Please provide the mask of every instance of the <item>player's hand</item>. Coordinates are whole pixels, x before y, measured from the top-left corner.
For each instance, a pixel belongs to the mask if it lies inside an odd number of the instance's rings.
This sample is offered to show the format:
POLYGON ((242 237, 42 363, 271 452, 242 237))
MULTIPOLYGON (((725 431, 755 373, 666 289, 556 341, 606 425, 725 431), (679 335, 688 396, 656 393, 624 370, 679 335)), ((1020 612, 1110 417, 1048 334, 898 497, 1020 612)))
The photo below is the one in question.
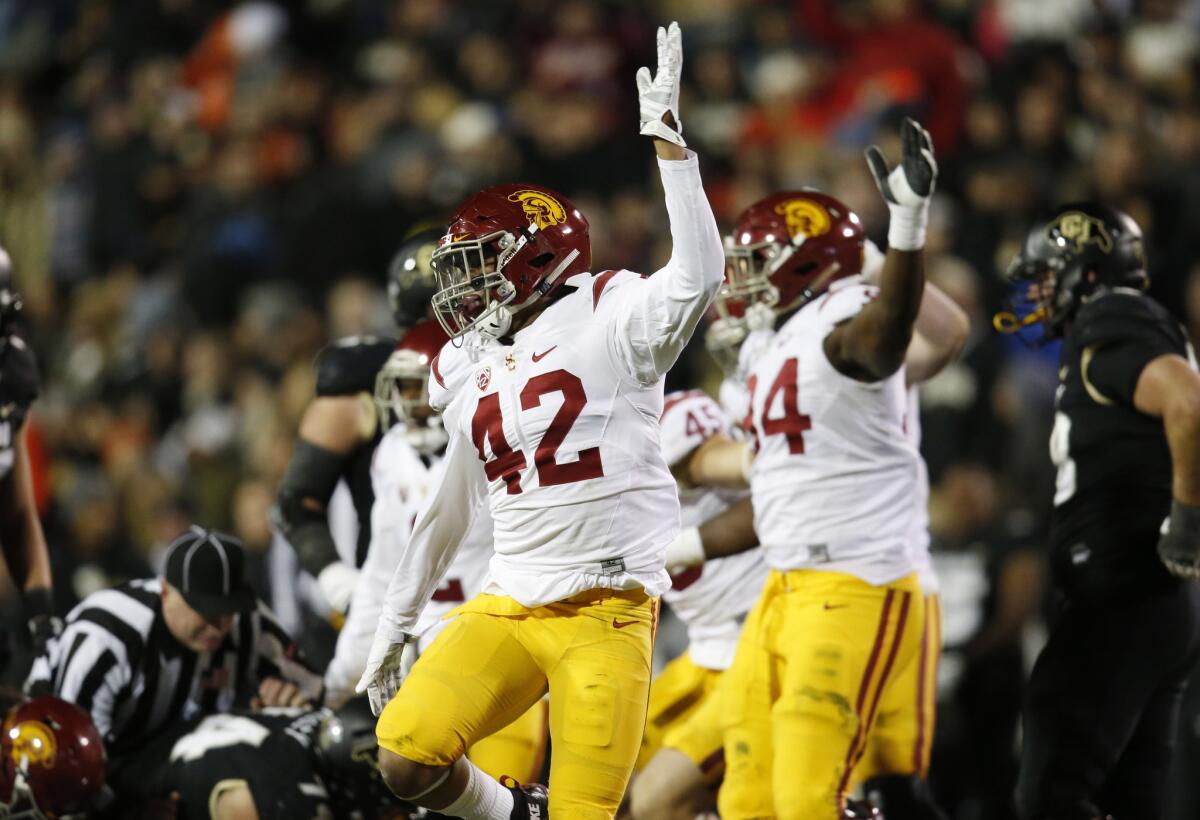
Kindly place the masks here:
POLYGON ((365 670, 355 690, 358 694, 367 693, 373 714, 379 716, 388 702, 395 696, 416 659, 416 637, 411 635, 405 635, 403 642, 395 642, 386 636, 377 634, 370 650, 365 670))
POLYGON ((866 160, 878 187, 889 208, 890 220, 888 237, 889 247, 903 251, 920 250, 924 245, 929 202, 935 189, 938 170, 929 133, 914 120, 906 118, 901 129, 902 156, 900 164, 890 170, 879 148, 873 145, 866 149, 866 160))
POLYGON ((53 615, 43 614, 30 618, 28 622, 28 628, 35 656, 41 656, 47 653, 52 642, 58 638, 64 627, 63 619, 53 615))
POLYGON ((360 575, 359 570, 346 564, 339 560, 329 564, 321 570, 317 577, 317 586, 333 611, 343 614, 347 612, 360 575))
POLYGON ((257 697, 252 700, 252 707, 257 708, 286 707, 298 708, 311 706, 307 698, 296 684, 273 676, 262 679, 260 684, 257 697))
POLYGON ((641 67, 636 74, 639 101, 640 133, 670 142, 681 147, 687 147, 682 135, 682 127, 679 115, 679 93, 682 62, 681 32, 677 22, 672 22, 668 28, 659 27, 657 31, 657 73, 652 77, 649 67, 641 67))
POLYGON ((675 540, 668 545, 665 552, 665 563, 668 573, 673 575, 683 571, 692 566, 703 563, 706 558, 698 527, 682 527, 675 540))
POLYGON ((1164 521, 1157 547, 1160 559, 1168 571, 1176 577, 1191 580, 1200 579, 1200 507, 1194 506, 1175 500, 1172 504, 1170 516, 1164 521))

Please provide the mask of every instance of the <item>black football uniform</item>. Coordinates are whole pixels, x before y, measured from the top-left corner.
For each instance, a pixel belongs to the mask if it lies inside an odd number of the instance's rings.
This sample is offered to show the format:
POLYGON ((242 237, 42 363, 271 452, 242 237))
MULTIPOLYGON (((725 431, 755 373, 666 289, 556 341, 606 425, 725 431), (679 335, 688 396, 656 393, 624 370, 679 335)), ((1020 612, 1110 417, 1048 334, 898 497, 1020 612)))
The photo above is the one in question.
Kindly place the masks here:
MULTIPOLYGON (((373 395, 376 375, 395 348, 395 340, 372 337, 352 337, 329 345, 319 353, 316 364, 317 375, 316 395, 320 397, 357 395, 362 392, 373 395)), ((348 486, 355 509, 359 527, 356 548, 356 566, 362 566, 370 541, 371 526, 370 521, 374 497, 370 473, 370 466, 374 451, 383 435, 383 426, 377 421, 370 439, 363 442, 346 458, 341 478, 348 486)))
POLYGON ((40 393, 40 381, 35 357, 23 340, 16 336, 10 336, 0 356, 0 477, 6 476, 13 466, 15 459, 14 446, 33 402, 40 393))
POLYGON ((243 782, 250 790, 260 818, 264 820, 327 820, 338 817, 325 784, 318 773, 313 749, 320 724, 327 710, 279 709, 208 716, 185 734, 175 739, 167 754, 166 767, 157 786, 161 792, 178 791, 180 820, 209 820, 211 807, 222 790, 243 782))
MULTIPOLYGON (((7 477, 15 464, 15 446, 32 404, 40 393, 40 380, 35 357, 23 340, 14 335, 8 338, 0 355, 0 479, 7 477)), ((15 638, 5 627, 0 627, 0 674, 8 669, 15 638)))
POLYGON ((1138 290, 1118 288, 1102 291, 1081 306, 1063 341, 1051 452, 1058 471, 1051 537, 1053 578, 1063 604, 1031 677, 1024 715, 1024 737, 1018 795, 1023 818, 1085 817, 1104 811, 1119 819, 1154 820, 1161 817, 1164 784, 1183 685, 1200 652, 1200 586, 1172 577, 1159 562, 1155 545, 1172 499, 1172 463, 1162 420, 1139 413, 1134 406, 1135 387, 1145 366, 1162 355, 1175 354, 1195 362, 1185 332, 1160 305, 1138 290))

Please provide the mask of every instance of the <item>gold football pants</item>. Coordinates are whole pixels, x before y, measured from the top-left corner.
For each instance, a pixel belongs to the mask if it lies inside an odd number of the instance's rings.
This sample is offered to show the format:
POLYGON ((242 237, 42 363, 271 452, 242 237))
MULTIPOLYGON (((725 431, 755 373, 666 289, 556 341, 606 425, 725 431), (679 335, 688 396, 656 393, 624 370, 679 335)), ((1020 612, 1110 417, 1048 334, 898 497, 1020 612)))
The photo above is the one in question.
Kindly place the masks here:
POLYGON ((718 801, 722 820, 840 820, 845 795, 853 785, 854 767, 865 751, 879 708, 893 683, 917 660, 925 614, 916 574, 876 587, 852 575, 814 570, 771 571, 762 595, 746 621, 732 668, 720 688, 726 770, 718 801))
POLYGON ((376 731, 380 746, 409 760, 426 765, 447 766, 478 741, 514 721, 549 691, 551 725, 550 816, 576 820, 607 820, 615 816, 637 757, 645 721, 650 681, 653 637, 657 624, 658 601, 640 591, 590 590, 563 601, 530 609, 507 597, 482 594, 450 613, 454 619, 419 658, 401 688, 380 717, 376 731))

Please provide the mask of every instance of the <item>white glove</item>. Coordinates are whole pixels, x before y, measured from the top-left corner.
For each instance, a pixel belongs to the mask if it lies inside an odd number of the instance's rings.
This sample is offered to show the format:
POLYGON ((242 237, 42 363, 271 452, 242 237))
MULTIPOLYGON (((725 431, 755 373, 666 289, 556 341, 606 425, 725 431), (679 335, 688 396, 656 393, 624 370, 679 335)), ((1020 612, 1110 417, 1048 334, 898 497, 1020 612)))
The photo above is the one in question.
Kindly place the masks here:
POLYGON ((354 691, 360 694, 367 692, 373 715, 379 716, 388 702, 394 697, 416 660, 417 652, 416 637, 405 633, 403 642, 396 642, 384 635, 377 634, 370 649, 365 670, 354 691))
POLYGON ((871 145, 866 151, 866 158, 877 185, 889 208, 890 218, 888 237, 888 247, 903 251, 915 251, 924 248, 929 203, 934 191, 938 171, 929 134, 914 120, 906 118, 901 128, 902 162, 890 172, 879 148, 871 145))
POLYGON ((322 595, 333 610, 345 614, 349 607, 360 574, 359 570, 340 561, 334 561, 321 570, 317 577, 317 585, 322 595))
POLYGON ((668 573, 673 575, 695 565, 703 563, 706 558, 698 527, 683 527, 674 541, 666 547, 665 563, 668 573))
POLYGON ((667 29, 659 27, 657 33, 657 73, 652 80, 649 68, 643 67, 637 71, 636 80, 639 96, 640 134, 660 138, 686 148, 686 143, 682 136, 682 126, 679 114, 679 91, 682 61, 681 33, 677 23, 673 21, 667 29), (674 128, 663 122, 663 116, 669 112, 673 118, 674 128))
POLYGON ((749 331, 773 330, 775 319, 775 311, 768 305, 760 302, 756 302, 745 309, 746 324, 749 331))

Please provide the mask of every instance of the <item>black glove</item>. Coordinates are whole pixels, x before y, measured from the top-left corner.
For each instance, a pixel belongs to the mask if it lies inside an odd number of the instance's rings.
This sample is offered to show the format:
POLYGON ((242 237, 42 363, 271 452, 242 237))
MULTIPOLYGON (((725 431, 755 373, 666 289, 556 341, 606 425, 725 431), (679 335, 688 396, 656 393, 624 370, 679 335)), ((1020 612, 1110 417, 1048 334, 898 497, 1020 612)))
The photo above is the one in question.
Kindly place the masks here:
POLYGON ((25 591, 23 598, 29 633, 35 655, 39 656, 45 654, 50 642, 61 634, 63 627, 62 619, 54 615, 53 593, 48 587, 37 587, 25 591))
POLYGON ((60 635, 64 627, 63 619, 53 615, 44 614, 35 616, 28 621, 28 627, 35 656, 41 656, 47 654, 50 643, 60 635))
POLYGON ((1170 516, 1164 523, 1157 549, 1160 559, 1169 572, 1176 577, 1191 580, 1200 579, 1200 506, 1192 506, 1174 499, 1172 503, 1170 516))

